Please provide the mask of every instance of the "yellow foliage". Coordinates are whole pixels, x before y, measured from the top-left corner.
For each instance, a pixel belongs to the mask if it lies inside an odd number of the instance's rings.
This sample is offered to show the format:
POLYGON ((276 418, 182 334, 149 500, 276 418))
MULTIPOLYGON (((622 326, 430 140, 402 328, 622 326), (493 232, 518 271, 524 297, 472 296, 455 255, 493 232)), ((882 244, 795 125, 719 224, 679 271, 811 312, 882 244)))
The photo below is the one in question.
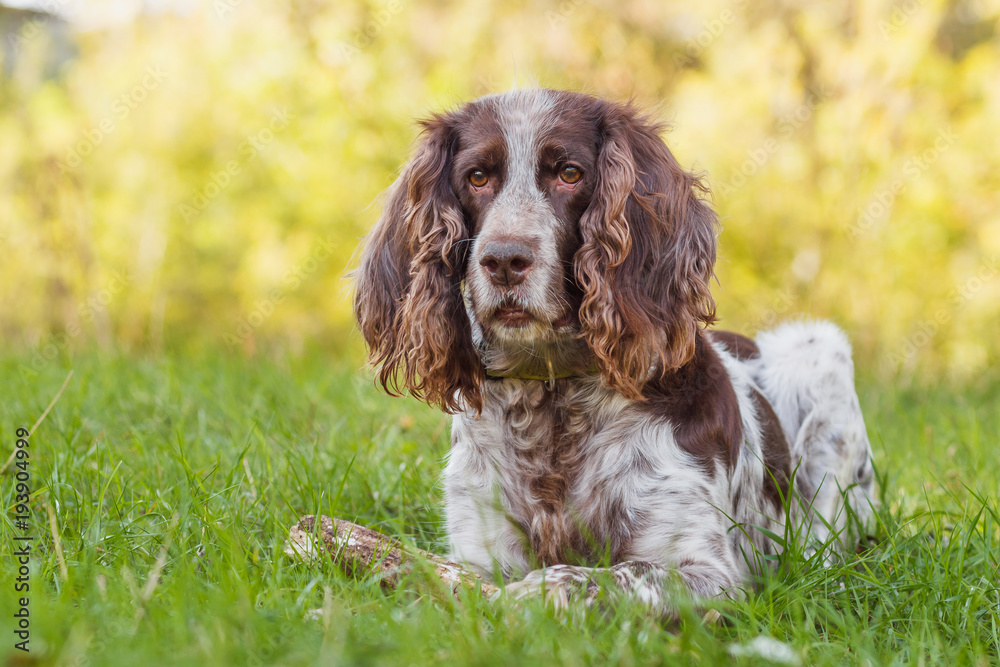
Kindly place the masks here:
POLYGON ((59 36, 40 29, 6 52, 0 88, 0 327, 6 338, 46 356, 91 341, 157 350, 165 345, 220 345, 251 353, 260 348, 351 345, 350 291, 343 275, 359 240, 378 215, 377 196, 392 180, 418 131, 413 119, 489 92, 530 85, 578 89, 616 99, 634 98, 672 123, 667 140, 682 163, 705 173, 724 224, 716 292, 723 326, 750 332, 799 314, 834 319, 850 332, 862 363, 889 373, 919 369, 968 375, 1000 359, 1000 57, 997 0, 808 3, 707 0, 701 3, 484 0, 478 3, 344 0, 284 3, 218 0, 200 7, 140 16, 130 23, 70 32, 77 52, 54 71, 49 64, 59 36))

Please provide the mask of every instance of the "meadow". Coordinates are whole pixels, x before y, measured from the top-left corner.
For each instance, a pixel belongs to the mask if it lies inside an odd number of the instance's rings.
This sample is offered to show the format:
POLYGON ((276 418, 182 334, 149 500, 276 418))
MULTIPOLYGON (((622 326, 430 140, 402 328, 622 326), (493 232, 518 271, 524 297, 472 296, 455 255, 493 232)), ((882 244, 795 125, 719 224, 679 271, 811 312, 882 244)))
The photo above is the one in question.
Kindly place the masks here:
POLYGON ((225 0, 20 0, 0 6, 0 496, 1 655, 10 665, 605 664, 709 664, 765 660, 753 652, 770 641, 785 662, 807 664, 988 664, 1000 662, 1000 336, 1000 0, 651 1, 225 0), (448 418, 412 400, 379 395, 363 365, 346 276, 359 241, 380 214, 379 194, 394 181, 426 117, 486 94, 533 86, 569 89, 635 103, 668 125, 663 137, 681 165, 703 175, 722 223, 714 289, 723 328, 751 334, 798 315, 834 320, 852 338, 862 402, 882 484, 877 530, 863 551, 828 569, 796 547, 739 602, 720 604, 721 622, 707 626, 693 607, 674 624, 662 624, 629 603, 559 616, 540 603, 490 603, 469 593, 455 598, 418 569, 394 593, 328 564, 297 563, 282 553, 287 529, 306 513, 344 517, 434 551, 444 551, 439 476, 448 445, 448 418), (14 648, 26 607, 30 654, 14 648), (36 424, 21 460, 16 458, 18 431, 36 424), (18 562, 25 537, 33 537, 30 557, 18 562))
MULTIPOLYGON (((743 601, 720 604, 721 622, 706 626, 697 610, 687 609, 677 623, 662 624, 632 604, 560 614, 540 603, 488 602, 470 592, 455 598, 418 568, 396 592, 384 592, 372 578, 347 576, 334 565, 296 562, 282 552, 288 528, 304 513, 348 518, 432 551, 444 551, 438 477, 448 445, 448 418, 414 401, 380 395, 353 357, 337 360, 321 353, 265 361, 217 353, 195 361, 170 354, 146 357, 92 352, 53 364, 27 379, 24 356, 8 356, 0 363, 2 452, 11 452, 15 428, 32 426, 73 369, 64 391, 29 441, 32 545, 29 655, 14 650, 9 633, 1 650, 11 665, 599 664, 767 664, 754 650, 761 635, 782 643, 780 658, 790 664, 994 664, 1000 647, 1000 508, 997 504, 1000 379, 986 375, 963 387, 880 384, 861 375, 860 392, 881 481, 877 532, 867 549, 827 569, 795 548, 775 572, 758 581, 743 601)), ((0 553, 0 576, 7 586, 17 575, 13 541, 5 538, 0 553)), ((13 508, 13 470, 3 473, 3 504, 13 508)), ((9 620, 16 611, 14 597, 4 592, 0 614, 9 620)), ((7 535, 19 534, 10 515, 4 518, 7 535)))

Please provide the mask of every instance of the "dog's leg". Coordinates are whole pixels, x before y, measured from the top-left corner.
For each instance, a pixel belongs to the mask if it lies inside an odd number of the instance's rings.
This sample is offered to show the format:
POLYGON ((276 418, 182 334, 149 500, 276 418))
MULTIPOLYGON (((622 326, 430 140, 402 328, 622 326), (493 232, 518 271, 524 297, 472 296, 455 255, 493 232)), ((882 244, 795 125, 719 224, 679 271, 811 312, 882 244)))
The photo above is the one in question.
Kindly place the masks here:
MULTIPOLYGON (((556 565, 532 571, 523 580, 506 585, 505 593, 516 599, 527 599, 544 595, 545 600, 559 609, 567 608, 571 603, 582 603, 589 607, 607 596, 625 595, 643 604, 664 618, 677 617, 677 602, 682 597, 691 600, 705 600, 715 597, 736 597, 740 592, 728 581, 717 581, 705 567, 693 562, 683 564, 675 569, 644 561, 626 561, 609 568, 598 568, 564 565, 556 565)), ((715 622, 719 613, 710 609, 704 616, 705 622, 715 622)))
POLYGON ((796 467, 796 488, 803 504, 810 509, 797 519, 805 521, 805 528, 816 543, 826 543, 835 533, 842 549, 853 549, 845 498, 863 525, 870 518, 874 492, 874 480, 869 442, 855 389, 850 346, 843 332, 829 322, 802 322, 784 325, 759 335, 757 341, 762 356, 748 365, 766 397, 772 403, 792 446, 792 464, 796 467))

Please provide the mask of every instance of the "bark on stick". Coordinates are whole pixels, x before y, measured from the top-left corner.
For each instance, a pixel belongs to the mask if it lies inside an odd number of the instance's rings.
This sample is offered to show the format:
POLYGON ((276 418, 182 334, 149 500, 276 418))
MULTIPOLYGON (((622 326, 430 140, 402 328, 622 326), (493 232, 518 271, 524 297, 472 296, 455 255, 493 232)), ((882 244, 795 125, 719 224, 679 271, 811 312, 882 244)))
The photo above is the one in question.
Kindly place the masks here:
POLYGON ((463 585, 478 588, 484 596, 490 597, 499 590, 495 585, 454 562, 425 551, 404 546, 398 541, 383 534, 345 520, 321 516, 317 527, 315 515, 305 515, 290 529, 285 551, 288 555, 305 560, 327 556, 346 573, 351 576, 365 574, 377 576, 384 588, 396 589, 402 575, 414 560, 424 560, 431 564, 440 578, 454 591, 463 585))

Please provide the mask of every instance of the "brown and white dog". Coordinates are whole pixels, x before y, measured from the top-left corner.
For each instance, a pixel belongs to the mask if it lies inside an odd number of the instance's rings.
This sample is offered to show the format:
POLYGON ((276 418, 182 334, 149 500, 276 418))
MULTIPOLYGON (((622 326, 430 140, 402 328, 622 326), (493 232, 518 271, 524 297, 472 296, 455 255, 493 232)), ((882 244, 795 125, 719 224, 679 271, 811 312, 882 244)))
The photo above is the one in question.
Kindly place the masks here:
POLYGON ((673 608, 665 586, 678 578, 695 597, 732 596, 767 557, 782 551, 766 534, 782 534, 786 522, 794 521, 815 544, 843 541, 850 512, 862 521, 870 515, 873 484, 870 448, 854 387, 850 344, 830 322, 792 323, 750 339, 706 328, 716 319, 711 292, 718 223, 699 178, 681 168, 660 137, 660 127, 634 108, 574 92, 523 90, 485 97, 426 121, 419 147, 389 192, 384 213, 366 241, 357 275, 356 316, 383 386, 391 393, 410 393, 453 414, 452 447, 444 475, 447 521, 452 557, 526 595, 544 586, 566 597, 594 597, 593 575, 600 563, 620 587, 664 612, 673 608), (793 476, 796 501, 785 502, 793 476))

